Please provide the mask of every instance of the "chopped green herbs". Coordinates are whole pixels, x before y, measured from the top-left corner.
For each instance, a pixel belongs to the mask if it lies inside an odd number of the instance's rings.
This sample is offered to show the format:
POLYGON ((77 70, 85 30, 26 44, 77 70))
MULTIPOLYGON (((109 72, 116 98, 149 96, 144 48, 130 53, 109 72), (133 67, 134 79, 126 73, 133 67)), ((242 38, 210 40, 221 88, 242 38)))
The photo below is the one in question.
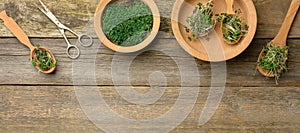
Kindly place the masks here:
POLYGON ((287 46, 283 48, 282 48, 268 44, 268 45, 264 47, 263 54, 261 58, 258 63, 258 64, 262 69, 266 70, 268 74, 272 74, 275 76, 276 84, 278 84, 277 82, 283 70, 287 70, 286 62, 288 58, 287 56, 288 52, 288 48, 287 46))
POLYGON ((237 44, 240 39, 247 31, 248 30, 248 26, 242 22, 240 18, 237 16, 235 15, 223 14, 219 16, 218 21, 220 21, 222 24, 222 29, 223 37, 227 43, 232 44, 237 44))
POLYGON ((122 3, 116 2, 109 4, 107 8, 106 8, 102 18, 102 25, 103 31, 107 38, 112 42, 120 46, 129 47, 127 46, 132 46, 136 45, 140 43, 149 35, 153 25, 153 18, 151 10, 145 3, 138 0, 123 0, 122 3))
POLYGON ((204 5, 201 2, 197 4, 197 5, 193 11, 193 14, 189 17, 186 20, 188 26, 185 27, 186 31, 187 32, 191 32, 192 34, 193 35, 189 37, 189 40, 194 41, 192 40, 198 39, 204 36, 209 34, 214 27, 216 21, 213 14, 213 4, 214 6, 213 0, 210 0, 209 2, 204 5))
POLYGON ((47 54, 47 51, 39 48, 41 46, 37 45, 35 48, 34 54, 31 63, 32 61, 33 66, 38 66, 42 71, 46 71, 51 69, 52 68, 56 66, 56 62, 54 65, 54 61, 48 52, 47 54))

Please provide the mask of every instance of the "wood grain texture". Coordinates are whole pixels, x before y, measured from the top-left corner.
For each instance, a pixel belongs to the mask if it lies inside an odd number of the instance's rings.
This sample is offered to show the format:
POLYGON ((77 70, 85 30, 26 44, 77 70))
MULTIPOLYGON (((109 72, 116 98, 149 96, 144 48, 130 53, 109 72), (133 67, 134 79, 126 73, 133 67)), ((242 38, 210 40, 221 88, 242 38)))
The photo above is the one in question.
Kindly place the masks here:
MULTIPOLYGON (((221 103, 215 115, 206 125, 199 127, 197 124, 200 114, 200 112, 204 105, 209 89, 205 87, 200 89, 198 99, 191 113, 184 122, 171 132, 187 132, 192 133, 197 132, 294 132, 299 131, 300 107, 300 89, 293 87, 279 87, 275 88, 269 87, 253 87, 249 88, 245 87, 227 87, 221 103)), ((91 123, 84 114, 76 98, 74 89, 73 87, 51 86, 0 86, 0 114, 1 122, 0 127, 0 132, 92 132, 103 132, 91 123)), ((147 106, 140 106, 128 103, 122 99, 114 89, 114 87, 98 87, 100 93, 106 101, 108 106, 124 117, 132 119, 148 119, 164 113, 173 105, 177 98, 179 92, 177 87, 168 87, 163 97, 157 103, 147 106)), ((134 87, 134 89, 141 90, 149 89, 147 87, 134 87)), ((119 125, 109 125, 117 127, 119 125)))
POLYGON ((300 1, 298 0, 293 0, 291 3, 287 13, 286 12, 286 16, 278 33, 274 39, 271 41, 275 44, 278 44, 279 46, 284 47, 286 46, 286 41, 290 30, 292 25, 293 25, 294 19, 297 14, 300 4, 300 1))
MULTIPOLYGON (((72 71, 81 69, 72 66, 72 63, 78 62, 82 64, 89 63, 95 61, 95 68, 97 84, 91 84, 92 85, 113 85, 111 73, 112 71, 112 61, 116 53, 101 45, 99 51, 95 53, 93 48, 83 48, 82 56, 96 56, 96 61, 92 58, 82 58, 73 61, 67 58, 65 51, 66 47, 64 40, 60 39, 31 39, 34 44, 38 43, 54 52, 55 55, 58 60, 58 65, 55 74, 49 75, 45 75, 37 72, 33 66, 29 63, 29 54, 28 49, 19 43, 16 39, 12 38, 13 39, 3 39, 0 43, 0 84, 5 85, 23 84, 28 85, 32 85, 36 84, 41 85, 73 85, 72 71)), ((171 57, 159 51, 148 51, 136 57, 131 64, 129 73, 130 75, 130 80, 132 85, 149 85, 148 79, 150 74, 157 71, 161 71, 166 77, 168 82, 168 86, 180 86, 180 71, 175 61, 177 60, 184 63, 183 67, 190 69, 191 62, 195 62, 197 64, 199 73, 201 86, 211 86, 211 64, 199 60, 195 60, 181 49, 175 39, 157 39, 151 44, 149 49, 158 49, 167 48, 171 51, 183 53, 173 57, 171 57)), ((266 79, 257 72, 255 71, 255 67, 258 55, 264 45, 268 43, 269 40, 262 40, 258 39, 253 41, 249 48, 242 54, 236 58, 227 62, 226 63, 227 71, 221 71, 227 73, 226 86, 255 86, 259 87, 266 86, 276 86, 274 79, 266 79)), ((279 86, 300 86, 300 72, 298 68, 300 64, 299 59, 298 61, 300 50, 297 48, 300 41, 292 39, 287 41, 290 47, 288 65, 288 72, 284 73, 279 81, 279 86)), ((192 82, 185 85, 192 86, 199 85, 192 82)), ((101 43, 95 39, 95 45, 100 44, 101 43)), ((117 64, 123 61, 121 60, 116 60, 117 64)), ((126 56, 131 57, 134 55, 123 55, 126 56)), ((89 79, 81 79, 85 81, 89 79)), ((119 86, 123 84, 115 84, 119 86)), ((91 85, 89 84, 82 84, 85 85, 91 85)))
MULTIPOLYGON (((17 21, 30 37, 61 37, 61 36, 56 27, 52 22, 47 19, 45 15, 40 12, 33 4, 38 1, 32 0, 21 0, 23 1, 15 0, 0 0, 0 10, 7 10, 8 14, 17 21)), ((71 0, 67 1, 53 0, 44 0, 44 2, 57 17, 65 24, 77 32, 81 31, 89 20, 93 18, 95 10, 99 0, 71 0)), ((257 10, 258 14, 258 27, 257 31, 256 38, 272 38, 276 35, 279 30, 287 12, 291 0, 253 0, 257 10)), ((170 34, 172 33, 171 26, 171 13, 175 0, 155 0, 156 3, 160 11, 162 21, 160 30, 166 32, 170 34)), ((300 38, 300 18, 298 14, 290 32, 289 38, 300 38)), ((10 32, 2 25, 0 25, 0 36, 12 36, 10 32)), ((164 36, 158 36, 161 38, 172 37, 167 34, 164 36)))

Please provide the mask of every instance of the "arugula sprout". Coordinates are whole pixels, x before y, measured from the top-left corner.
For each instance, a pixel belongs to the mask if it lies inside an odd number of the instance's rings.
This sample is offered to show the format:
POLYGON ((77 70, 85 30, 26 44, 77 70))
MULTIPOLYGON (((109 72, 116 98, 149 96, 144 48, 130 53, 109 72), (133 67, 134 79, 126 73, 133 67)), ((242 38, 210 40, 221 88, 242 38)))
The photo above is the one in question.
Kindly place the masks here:
POLYGON ((115 2, 108 5, 103 15, 102 20, 102 25, 103 31, 107 38, 114 43, 120 46, 129 47, 127 46, 132 46, 136 45, 140 43, 149 35, 153 25, 153 17, 151 9, 143 2, 142 2, 138 0, 125 0, 120 3, 115 2))
POLYGON ((248 28, 248 26, 242 22, 242 21, 238 16, 234 15, 232 15, 224 13, 219 16, 218 21, 222 23, 222 29, 223 37, 225 41, 226 42, 230 44, 234 44, 238 43, 238 42, 243 35, 247 32, 248 28))
POLYGON ((266 70, 268 74, 273 74, 275 77, 276 84, 278 84, 278 80, 283 70, 287 70, 287 67, 286 62, 288 58, 288 46, 286 46, 283 48, 282 48, 278 46, 274 46, 270 44, 268 44, 268 45, 264 47, 263 54, 261 58, 258 63, 258 64, 262 69, 266 70))
POLYGON ((33 66, 38 66, 41 70, 45 71, 49 70, 54 67, 55 67, 57 63, 54 64, 54 61, 49 53, 45 50, 39 48, 40 46, 38 43, 37 46, 35 48, 34 55, 31 61, 33 66))
POLYGON ((201 38, 202 37, 209 34, 214 27, 216 21, 213 14, 213 7, 214 5, 213 0, 209 0, 205 5, 200 2, 197 5, 193 11, 193 14, 186 19, 187 25, 185 28, 187 33, 191 32, 192 34, 192 36, 188 37, 190 41, 201 38))

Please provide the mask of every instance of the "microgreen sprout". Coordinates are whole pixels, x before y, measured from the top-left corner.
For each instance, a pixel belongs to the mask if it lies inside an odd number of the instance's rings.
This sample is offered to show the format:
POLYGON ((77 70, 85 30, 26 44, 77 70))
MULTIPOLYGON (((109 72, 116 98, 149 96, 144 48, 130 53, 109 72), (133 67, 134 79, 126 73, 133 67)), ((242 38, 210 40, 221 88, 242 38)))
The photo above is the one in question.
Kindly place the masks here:
POLYGON ((33 66, 38 66, 42 71, 46 71, 51 69, 51 68, 55 67, 57 63, 54 63, 54 61, 50 54, 45 50, 44 49, 40 49, 40 45, 38 43, 35 48, 33 57, 31 61, 33 66))
POLYGON ((286 62, 288 58, 288 46, 286 46, 282 48, 278 46, 274 46, 270 44, 268 44, 268 45, 264 47, 261 59, 259 60, 258 64, 263 70, 267 71, 267 74, 271 74, 275 76, 276 85, 277 83, 278 85, 278 80, 283 70, 287 70, 287 67, 286 62))
POLYGON ((192 35, 189 37, 187 38, 191 41, 198 39, 204 36, 209 34, 214 27, 216 21, 213 14, 213 7, 214 5, 213 0, 209 0, 206 4, 198 3, 194 10, 193 9, 193 14, 186 19, 187 25, 185 28, 187 33, 191 32, 192 35))
MULTIPOLYGON (((245 35, 248 29, 248 26, 242 22, 242 20, 236 15, 232 15, 224 13, 225 14, 221 14, 217 20, 222 23, 222 29, 223 37, 226 43, 231 44, 237 44, 241 37, 245 35)), ((235 11, 238 13, 241 11, 235 11)))

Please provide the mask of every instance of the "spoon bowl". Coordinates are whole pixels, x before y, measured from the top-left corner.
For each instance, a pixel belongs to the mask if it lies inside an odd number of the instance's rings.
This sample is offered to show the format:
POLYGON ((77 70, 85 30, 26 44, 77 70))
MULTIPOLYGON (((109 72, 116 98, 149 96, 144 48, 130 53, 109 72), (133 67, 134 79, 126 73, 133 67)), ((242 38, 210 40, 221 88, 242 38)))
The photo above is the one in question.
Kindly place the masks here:
MULTIPOLYGON (((230 16, 235 17, 237 16, 238 17, 236 13, 234 12, 233 7, 234 0, 225 0, 227 8, 227 10, 226 14, 230 16)), ((223 37, 223 38, 225 42, 226 43, 230 45, 232 45, 236 44, 241 40, 242 36, 242 33, 235 42, 231 42, 231 41, 223 37)), ((223 28, 224 25, 223 25, 225 18, 226 17, 223 17, 221 22, 221 26, 222 34, 223 36, 223 30, 224 26, 223 28)))
MULTIPOLYGON (((57 62, 52 52, 48 49, 43 47, 39 47, 40 50, 46 51, 49 56, 53 59, 53 64, 56 64, 57 62)), ((55 71, 56 67, 56 65, 54 65, 51 69, 47 70, 42 70, 39 66, 35 66, 35 68, 39 70, 41 72, 47 74, 49 74, 55 71)), ((35 50, 34 48, 32 51, 31 49, 30 56, 30 61, 34 60, 35 58, 35 52, 34 54, 35 50)))
MULTIPOLYGON (((263 76, 272 78, 276 76, 275 74, 271 73, 264 69, 258 64, 257 65, 257 69, 263 76)), ((258 62, 259 64, 260 60, 263 56, 264 52, 264 47, 263 49, 260 53, 258 58, 258 62)), ((282 48, 287 45, 278 45, 271 42, 267 45, 280 46, 278 47, 282 48)), ((285 54, 289 53, 288 52, 288 51, 287 49, 285 54)), ((283 68, 279 69, 282 71, 283 71, 283 68)), ((286 63, 285 61, 284 63, 286 63)))
MULTIPOLYGON (((31 43, 27 35, 26 34, 15 21, 11 18, 7 16, 6 11, 2 11, 0 14, 0 18, 4 21, 4 25, 16 36, 19 41, 30 49, 30 59, 31 61, 34 59, 35 53, 34 55, 35 49, 35 48, 31 43)), ((56 65, 55 66, 48 70, 42 70, 39 66, 35 66, 35 68, 39 70, 41 72, 47 74, 51 73, 56 69, 56 65)), ((41 47, 38 47, 42 50, 45 50, 48 54, 53 60, 53 63, 56 64, 56 59, 51 51, 45 48, 41 47)))
MULTIPOLYGON (((242 33, 235 42, 231 42, 231 41, 225 38, 223 38, 226 44, 233 45, 238 43, 241 39, 242 37, 242 33)), ((222 20, 221 24, 222 36, 223 34, 223 24, 225 17, 223 17, 222 20)), ((235 14, 226 14, 231 16, 233 17, 238 15, 235 14)))

